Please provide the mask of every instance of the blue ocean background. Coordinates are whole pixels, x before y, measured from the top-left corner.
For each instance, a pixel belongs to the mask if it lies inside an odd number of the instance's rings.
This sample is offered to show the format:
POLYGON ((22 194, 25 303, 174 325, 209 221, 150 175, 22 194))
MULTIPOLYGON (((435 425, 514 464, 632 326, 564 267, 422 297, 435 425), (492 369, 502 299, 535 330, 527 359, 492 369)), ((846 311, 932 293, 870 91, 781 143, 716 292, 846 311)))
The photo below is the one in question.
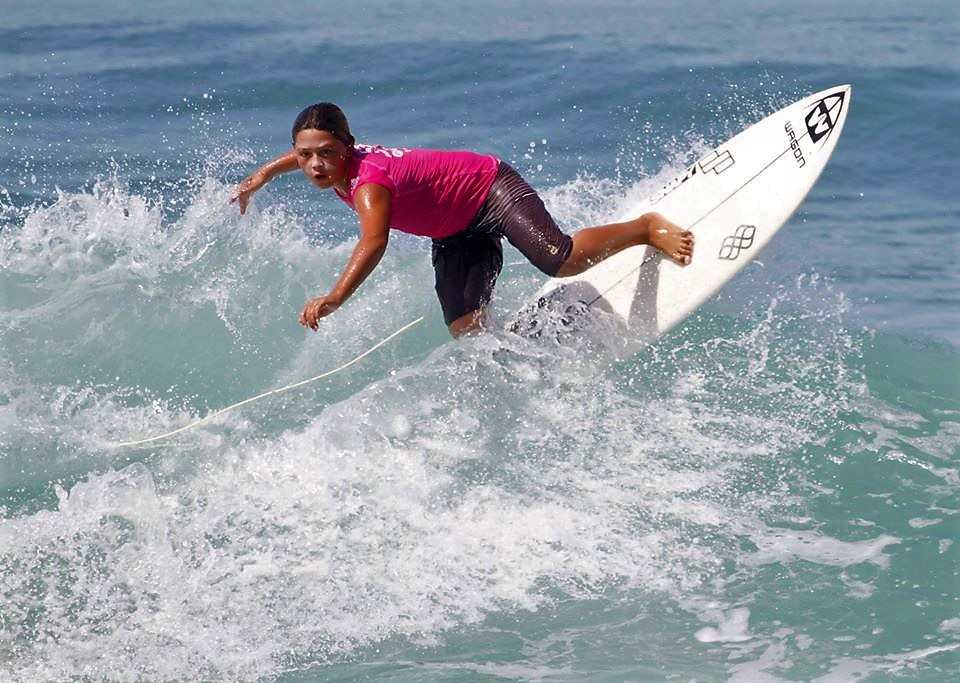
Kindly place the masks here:
MULTIPOLYGON (((952 1, 663 2, 659 1, 250 3, 3 2, 0 35, 0 680, 8 681, 950 681, 960 669, 960 349, 957 160, 960 156, 960 8, 952 1), (338 202, 291 173, 258 193, 246 217, 226 202, 237 180, 288 147, 291 120, 303 106, 322 99, 340 103, 362 142, 486 151, 508 160, 536 187, 565 230, 597 223, 656 190, 708 149, 775 110, 813 92, 846 82, 853 86, 847 125, 819 185, 759 259, 679 328, 633 357, 605 361, 592 349, 527 340, 502 331, 452 342, 435 303, 427 242, 397 234, 383 263, 352 300, 311 334, 296 322, 303 302, 331 287, 352 249, 356 219, 338 202), (248 397, 337 368, 420 315, 426 319, 360 362, 321 381, 246 405, 167 439, 122 449, 115 443, 169 432, 248 397)), ((542 276, 509 247, 494 303, 498 322, 507 321, 540 287, 542 276)))

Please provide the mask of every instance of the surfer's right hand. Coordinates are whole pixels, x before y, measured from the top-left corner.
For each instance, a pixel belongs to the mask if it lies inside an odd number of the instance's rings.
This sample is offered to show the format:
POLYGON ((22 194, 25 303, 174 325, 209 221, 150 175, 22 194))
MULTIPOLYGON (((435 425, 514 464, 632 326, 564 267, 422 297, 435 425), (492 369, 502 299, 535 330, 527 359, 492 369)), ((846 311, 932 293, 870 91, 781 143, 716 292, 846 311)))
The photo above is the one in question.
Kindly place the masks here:
POLYGON ((238 202, 241 215, 245 214, 250 199, 254 193, 262 187, 268 180, 264 174, 258 171, 241 181, 230 198, 229 203, 233 203, 238 202))

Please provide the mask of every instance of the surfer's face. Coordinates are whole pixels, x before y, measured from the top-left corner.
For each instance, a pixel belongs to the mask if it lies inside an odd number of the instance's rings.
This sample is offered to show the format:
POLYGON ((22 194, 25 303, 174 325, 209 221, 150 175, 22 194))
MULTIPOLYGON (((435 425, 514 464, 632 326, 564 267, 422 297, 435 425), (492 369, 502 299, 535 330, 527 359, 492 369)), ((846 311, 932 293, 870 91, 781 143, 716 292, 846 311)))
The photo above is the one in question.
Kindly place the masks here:
POLYGON ((300 168, 313 184, 322 189, 336 188, 344 194, 348 194, 349 188, 347 182, 350 158, 353 148, 345 144, 331 133, 327 131, 312 129, 304 129, 295 134, 294 147, 300 168))

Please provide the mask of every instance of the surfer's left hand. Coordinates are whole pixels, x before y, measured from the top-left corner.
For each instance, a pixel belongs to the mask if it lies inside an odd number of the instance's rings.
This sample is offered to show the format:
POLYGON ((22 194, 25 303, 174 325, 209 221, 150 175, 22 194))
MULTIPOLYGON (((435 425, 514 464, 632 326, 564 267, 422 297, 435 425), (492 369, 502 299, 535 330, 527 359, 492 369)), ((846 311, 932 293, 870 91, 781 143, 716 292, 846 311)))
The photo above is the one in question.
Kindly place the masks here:
POLYGON ((303 325, 310 328, 315 331, 318 327, 318 320, 332 313, 339 308, 341 302, 335 298, 330 296, 321 296, 308 301, 300 315, 299 322, 303 325))

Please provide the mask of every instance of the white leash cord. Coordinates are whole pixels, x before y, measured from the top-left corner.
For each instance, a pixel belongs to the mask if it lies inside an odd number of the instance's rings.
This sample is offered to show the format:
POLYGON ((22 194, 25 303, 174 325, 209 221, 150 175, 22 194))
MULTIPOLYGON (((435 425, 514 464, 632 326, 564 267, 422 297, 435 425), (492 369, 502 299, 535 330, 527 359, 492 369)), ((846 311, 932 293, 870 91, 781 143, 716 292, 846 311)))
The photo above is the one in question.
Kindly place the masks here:
POLYGON ((232 410, 264 398, 290 390, 333 375, 355 364, 407 330, 424 320, 423 315, 421 317, 405 325, 362 353, 338 367, 315 376, 283 387, 277 388, 243 400, 214 412, 185 426, 166 433, 146 438, 110 444, 115 448, 136 446, 161 440, 189 430, 214 419, 232 410))

